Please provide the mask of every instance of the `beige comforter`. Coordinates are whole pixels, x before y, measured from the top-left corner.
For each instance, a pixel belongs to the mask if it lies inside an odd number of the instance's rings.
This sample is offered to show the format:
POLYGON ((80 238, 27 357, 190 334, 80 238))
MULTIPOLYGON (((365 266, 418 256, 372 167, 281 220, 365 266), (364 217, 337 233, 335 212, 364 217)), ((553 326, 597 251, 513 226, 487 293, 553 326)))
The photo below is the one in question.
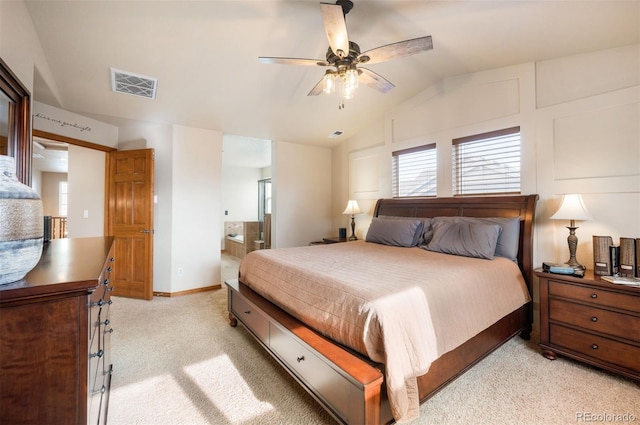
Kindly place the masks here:
POLYGON ((385 365, 386 383, 392 412, 396 421, 403 422, 416 418, 419 413, 419 398, 416 377, 427 372, 432 361, 461 344, 530 300, 526 286, 516 264, 506 259, 497 257, 492 261, 436 253, 417 248, 399 248, 360 241, 327 245, 255 251, 244 257, 240 266, 240 280, 262 295, 321 333, 385 365))

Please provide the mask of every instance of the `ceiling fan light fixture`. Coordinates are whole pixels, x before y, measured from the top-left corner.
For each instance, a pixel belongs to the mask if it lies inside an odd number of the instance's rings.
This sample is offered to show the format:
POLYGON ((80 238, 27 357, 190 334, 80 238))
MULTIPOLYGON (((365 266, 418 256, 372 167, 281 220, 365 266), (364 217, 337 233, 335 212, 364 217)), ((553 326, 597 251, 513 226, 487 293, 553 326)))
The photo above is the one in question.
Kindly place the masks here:
POLYGON ((331 94, 335 92, 335 88, 337 81, 337 73, 334 71, 330 70, 326 70, 323 80, 323 93, 327 94, 331 94))
POLYGON ((339 97, 338 108, 343 110, 345 101, 353 98, 360 82, 365 85, 374 89, 381 93, 386 93, 395 87, 392 83, 370 69, 356 67, 363 64, 375 64, 405 57, 433 49, 432 36, 419 37, 381 46, 362 52, 359 45, 349 39, 345 17, 353 7, 353 0, 335 0, 335 4, 320 2, 320 9, 329 46, 326 51, 325 60, 292 58, 288 57, 259 57, 260 63, 273 64, 284 64, 304 66, 320 66, 333 68, 326 71, 322 79, 316 83, 307 96, 315 96, 337 92, 339 97))
POLYGON ((350 68, 346 71, 345 76, 345 83, 349 90, 353 92, 358 86, 358 75, 359 77, 358 71, 355 66, 355 65, 352 64, 350 68))

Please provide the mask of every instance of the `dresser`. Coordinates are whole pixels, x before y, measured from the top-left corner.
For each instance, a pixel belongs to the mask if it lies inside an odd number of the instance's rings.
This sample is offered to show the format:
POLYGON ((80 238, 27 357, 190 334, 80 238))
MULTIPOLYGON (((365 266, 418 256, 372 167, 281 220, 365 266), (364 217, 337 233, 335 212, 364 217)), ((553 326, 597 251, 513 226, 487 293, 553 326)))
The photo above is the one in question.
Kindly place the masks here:
POLYGON ((610 283, 601 279, 588 269, 583 278, 546 273, 538 270, 535 274, 539 277, 540 291, 540 346, 545 357, 555 360, 557 353, 633 379, 640 380, 640 288, 610 283))
POLYGON ((57 239, 45 244, 39 264, 21 281, 0 286, 0 424, 106 424, 112 366, 110 356, 109 337, 112 331, 109 313, 112 302, 110 295, 112 288, 109 278, 114 266, 111 236, 95 238, 57 239))

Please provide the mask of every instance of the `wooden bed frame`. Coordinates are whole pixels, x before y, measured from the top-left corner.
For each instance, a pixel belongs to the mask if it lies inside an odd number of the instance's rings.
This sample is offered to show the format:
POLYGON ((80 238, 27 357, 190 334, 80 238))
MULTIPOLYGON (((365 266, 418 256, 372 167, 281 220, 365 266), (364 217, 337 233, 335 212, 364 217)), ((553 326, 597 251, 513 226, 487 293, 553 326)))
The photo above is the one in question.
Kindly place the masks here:
MULTIPOLYGON (((278 362, 340 423, 359 424, 386 424, 394 422, 388 404, 384 382, 384 366, 346 348, 317 333, 237 280, 225 282, 229 290, 229 315, 231 326, 236 326, 239 321, 278 362)), ((521 217, 518 264, 531 295, 533 274, 532 255, 533 223, 538 195, 480 197, 389 199, 380 199, 375 206, 374 216, 428 217, 445 216, 492 217, 521 217)), ((434 361, 426 374, 418 377, 420 398, 423 402, 515 335, 529 339, 533 315, 530 302, 500 320, 463 344, 434 361)))

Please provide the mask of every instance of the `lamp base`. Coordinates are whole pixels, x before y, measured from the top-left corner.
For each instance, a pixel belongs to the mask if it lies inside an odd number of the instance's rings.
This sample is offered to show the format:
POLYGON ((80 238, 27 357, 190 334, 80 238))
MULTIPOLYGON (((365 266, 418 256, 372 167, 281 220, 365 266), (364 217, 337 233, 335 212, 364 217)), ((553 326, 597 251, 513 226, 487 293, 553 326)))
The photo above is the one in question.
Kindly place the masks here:
POLYGON ((348 239, 350 241, 358 240, 358 239, 355 234, 355 222, 354 215, 352 215, 351 218, 351 228, 352 232, 348 239))
POLYGON ((578 228, 574 226, 574 220, 571 220, 571 225, 566 227, 569 229, 570 233, 567 239, 569 249, 570 259, 565 263, 576 270, 586 270, 586 267, 580 264, 576 259, 576 251, 578 243, 578 239, 574 231, 578 228))
POLYGON ((575 258, 571 259, 571 258, 564 264, 566 264, 570 267, 571 267, 575 270, 586 270, 586 266, 582 265, 577 262, 575 258))

